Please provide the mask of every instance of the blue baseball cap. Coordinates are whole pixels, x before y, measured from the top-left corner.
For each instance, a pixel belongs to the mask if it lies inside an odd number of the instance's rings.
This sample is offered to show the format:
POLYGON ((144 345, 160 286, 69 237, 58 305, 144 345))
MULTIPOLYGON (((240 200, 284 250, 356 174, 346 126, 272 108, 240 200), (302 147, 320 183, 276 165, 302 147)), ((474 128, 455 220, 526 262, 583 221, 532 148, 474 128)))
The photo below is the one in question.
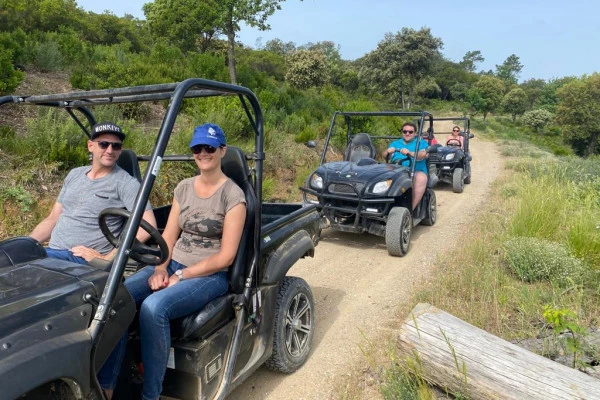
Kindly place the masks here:
POLYGON ((202 145, 200 144, 209 145, 215 147, 226 146, 226 141, 225 136, 223 131, 218 125, 214 124, 210 124, 206 123, 195 128, 193 134, 189 147, 191 148, 197 145, 202 145))

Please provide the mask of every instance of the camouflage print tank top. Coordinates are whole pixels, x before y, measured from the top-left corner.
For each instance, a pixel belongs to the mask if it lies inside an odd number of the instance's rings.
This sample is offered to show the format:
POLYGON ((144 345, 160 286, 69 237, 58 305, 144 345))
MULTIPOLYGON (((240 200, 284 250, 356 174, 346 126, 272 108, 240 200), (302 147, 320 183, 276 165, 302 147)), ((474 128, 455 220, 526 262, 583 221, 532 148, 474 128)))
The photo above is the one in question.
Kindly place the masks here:
POLYGON ((190 266, 202 260, 219 252, 221 244, 225 214, 232 208, 241 203, 246 203, 243 191, 229 178, 213 195, 207 198, 202 198, 197 195, 194 189, 194 177, 183 180, 179 183, 174 192, 175 198, 180 205, 179 226, 181 230, 181 234, 174 247, 172 259, 186 266, 190 266))

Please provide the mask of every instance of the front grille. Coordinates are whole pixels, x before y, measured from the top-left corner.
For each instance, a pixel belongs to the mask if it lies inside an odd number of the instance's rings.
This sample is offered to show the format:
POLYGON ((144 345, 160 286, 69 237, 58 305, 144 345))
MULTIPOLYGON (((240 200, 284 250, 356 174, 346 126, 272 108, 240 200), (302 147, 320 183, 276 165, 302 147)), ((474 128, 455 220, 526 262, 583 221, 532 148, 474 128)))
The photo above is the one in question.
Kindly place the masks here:
POLYGON ((429 155, 429 161, 431 162, 435 162, 442 161, 443 156, 442 154, 438 154, 432 153, 430 154, 429 155))
POLYGON ((328 186, 329 193, 336 194, 341 194, 357 196, 357 192, 360 193, 364 187, 364 184, 358 183, 352 185, 343 183, 333 183, 328 186))

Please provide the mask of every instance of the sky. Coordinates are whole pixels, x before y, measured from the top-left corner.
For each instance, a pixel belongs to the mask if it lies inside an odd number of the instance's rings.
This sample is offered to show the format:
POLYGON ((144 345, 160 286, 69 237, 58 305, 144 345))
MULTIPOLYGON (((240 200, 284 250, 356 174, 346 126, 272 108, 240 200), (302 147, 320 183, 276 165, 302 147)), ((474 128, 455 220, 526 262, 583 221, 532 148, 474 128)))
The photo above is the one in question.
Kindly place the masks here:
MULTIPOLYGON (((477 64, 477 71, 494 70, 512 54, 518 55, 523 68, 519 77, 520 83, 531 78, 549 80, 566 76, 580 76, 600 71, 600 54, 598 43, 600 39, 600 0, 434 0, 426 1, 410 0, 287 0, 268 20, 272 30, 262 31, 243 25, 236 39, 251 48, 259 48, 272 39, 293 42, 297 46, 329 40, 337 45, 344 60, 355 60, 376 49, 386 33, 397 33, 404 27, 416 29, 430 28, 433 36, 441 38, 444 44, 441 52, 448 60, 460 62, 467 51, 479 50, 486 61, 477 64)), ((77 0, 77 4, 85 10, 100 13, 108 11, 120 17, 129 14, 141 19, 145 19, 141 6, 151 0, 77 0)))

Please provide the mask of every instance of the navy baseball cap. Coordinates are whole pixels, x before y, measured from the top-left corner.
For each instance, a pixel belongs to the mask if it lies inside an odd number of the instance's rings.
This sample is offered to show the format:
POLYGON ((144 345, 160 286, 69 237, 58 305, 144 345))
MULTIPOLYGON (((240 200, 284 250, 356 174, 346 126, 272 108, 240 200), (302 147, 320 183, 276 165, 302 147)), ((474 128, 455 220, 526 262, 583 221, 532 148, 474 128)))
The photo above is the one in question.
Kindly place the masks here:
POLYGON ((126 135, 122 131, 121 127, 111 122, 100 122, 92 126, 91 133, 91 140, 93 140, 99 136, 103 134, 113 134, 120 138, 121 142, 125 139, 126 135))
POLYGON ((193 134, 189 147, 191 148, 197 145, 202 145, 200 144, 209 145, 215 147, 226 146, 226 141, 225 136, 223 131, 218 125, 214 124, 210 124, 206 123, 195 128, 193 134))

